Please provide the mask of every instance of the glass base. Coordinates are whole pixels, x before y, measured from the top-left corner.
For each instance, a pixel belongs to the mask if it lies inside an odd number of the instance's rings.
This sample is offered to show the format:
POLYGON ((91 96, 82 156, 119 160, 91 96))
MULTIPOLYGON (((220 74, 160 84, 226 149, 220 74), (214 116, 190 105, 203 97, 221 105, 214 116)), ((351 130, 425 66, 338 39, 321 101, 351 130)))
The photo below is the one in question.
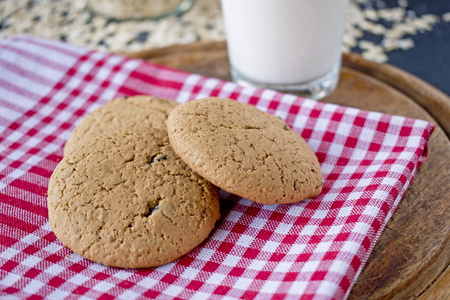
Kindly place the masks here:
POLYGON ((184 0, 172 7, 168 7, 166 9, 155 11, 152 10, 150 4, 144 3, 142 7, 137 6, 135 7, 130 7, 126 9, 122 6, 127 4, 118 0, 110 1, 104 1, 92 0, 88 2, 88 6, 92 12, 113 21, 126 21, 133 20, 137 21, 142 20, 157 20, 171 16, 180 16, 189 10, 196 0, 184 0))
POLYGON ((308 98, 318 100, 327 96, 336 88, 339 78, 341 64, 341 60, 329 72, 322 76, 313 80, 296 84, 273 84, 258 82, 250 79, 246 77, 239 72, 235 68, 231 67, 231 74, 234 81, 240 85, 245 86, 249 86, 267 89, 272 89, 284 92, 295 92, 295 94, 308 98))

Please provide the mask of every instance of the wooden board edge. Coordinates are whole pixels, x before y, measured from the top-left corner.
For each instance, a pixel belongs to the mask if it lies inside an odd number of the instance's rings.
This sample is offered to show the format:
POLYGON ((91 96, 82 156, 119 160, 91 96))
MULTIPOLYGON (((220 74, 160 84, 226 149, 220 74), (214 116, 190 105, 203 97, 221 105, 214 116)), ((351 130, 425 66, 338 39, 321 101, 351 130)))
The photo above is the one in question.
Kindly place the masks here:
POLYGON ((450 264, 448 265, 447 265, 446 269, 443 273, 423 294, 419 296, 418 300, 428 300, 445 299, 449 299, 450 297, 450 264))
POLYGON ((174 54, 178 54, 185 51, 186 47, 188 47, 190 53, 198 51, 203 51, 208 50, 212 51, 217 50, 226 50, 226 41, 212 41, 210 42, 196 42, 188 44, 178 44, 170 46, 158 48, 154 48, 133 52, 121 52, 115 53, 122 55, 133 58, 150 59, 158 57, 169 56, 174 54))
POLYGON ((416 276, 407 281, 404 282, 403 288, 398 292, 388 295, 391 299, 415 299, 426 300, 445 299, 440 297, 446 295, 450 300, 450 271, 449 267, 450 263, 450 235, 448 233, 447 238, 440 249, 440 253, 435 256, 429 263, 425 270, 417 272, 416 276), (423 289, 418 293, 409 287, 422 285, 423 289), (438 273, 431 274, 428 270, 435 270, 440 269, 438 273), (434 280, 433 280, 427 284, 426 283, 432 275, 434 280))

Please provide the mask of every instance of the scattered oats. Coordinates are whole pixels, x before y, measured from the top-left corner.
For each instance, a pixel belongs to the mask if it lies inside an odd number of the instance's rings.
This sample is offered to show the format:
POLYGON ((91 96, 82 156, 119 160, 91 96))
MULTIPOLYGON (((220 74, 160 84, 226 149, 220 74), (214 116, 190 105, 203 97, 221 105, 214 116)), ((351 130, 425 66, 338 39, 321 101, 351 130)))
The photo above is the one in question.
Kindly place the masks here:
POLYGON ((402 39, 398 40, 398 45, 399 49, 403 50, 407 50, 413 48, 415 46, 414 41, 410 38, 406 38, 408 39, 402 39))
POLYGON ((62 34, 68 42, 77 45, 104 51, 126 51, 130 49, 136 50, 140 46, 140 50, 152 47, 166 46, 180 42, 184 43, 199 40, 225 40, 225 35, 222 17, 220 1, 197 0, 191 10, 181 16, 164 19, 159 22, 148 20, 133 23, 129 22, 111 22, 100 16, 92 14, 87 7, 87 0, 79 0, 75 1, 67 0, 46 0, 34 1, 26 0, 4 1, 0 0, 0 21, 2 25, 0 32, 0 39, 8 38, 20 33, 27 33, 38 36, 59 40, 62 34), (136 35, 142 31, 149 32, 149 38, 144 41, 136 41, 136 35), (28 2, 34 2, 30 10, 26 9, 28 2), (183 28, 181 23, 186 24, 183 28))
POLYGON ((360 28, 365 31, 378 35, 382 35, 386 32, 386 28, 381 24, 377 24, 369 21, 364 21, 366 20, 359 22, 359 28, 360 28))
POLYGON ((351 52, 351 48, 347 46, 343 45, 341 49, 342 52, 345 53, 350 53, 351 52))
POLYGON ((351 48, 353 48, 357 46, 358 42, 356 38, 352 35, 348 34, 345 34, 343 38, 343 44, 348 47, 351 48))
POLYGON ((87 0, 76 0, 78 1, 73 1, 73 7, 74 11, 79 12, 83 11, 83 10, 87 9, 87 0))
POLYGON ((378 14, 380 18, 385 20, 387 21, 396 22, 400 22, 404 19, 406 11, 404 8, 399 7, 399 8, 382 9, 378 11, 378 14))
POLYGON ((363 14, 359 6, 356 4, 350 1, 347 13, 346 23, 349 24, 357 24, 357 23, 362 21, 365 19, 363 14))
POLYGON ((421 16, 422 19, 430 23, 438 23, 440 20, 441 19, 437 16, 432 14, 425 14, 421 16))
POLYGON ((363 11, 364 15, 367 19, 374 21, 377 21, 379 19, 378 12, 374 9, 367 9, 363 11))
POLYGON ((364 50, 373 50, 377 47, 373 42, 364 40, 361 40, 358 44, 359 48, 363 49, 364 50))
POLYGON ((450 12, 446 12, 448 13, 444 13, 442 16, 442 21, 446 22, 450 22, 450 12))
POLYGON ((355 29, 353 33, 356 38, 362 38, 364 36, 364 32, 362 30, 356 29, 355 29))
POLYGON ((91 22, 94 27, 96 27, 96 29, 101 30, 102 30, 104 26, 107 22, 105 18, 98 17, 94 17, 91 22))
POLYGON ((394 38, 402 38, 405 34, 414 35, 417 33, 417 29, 412 22, 407 22, 409 23, 400 23, 396 24, 390 29, 386 31, 385 37, 393 39, 394 38))
POLYGON ((363 40, 359 42, 359 47, 363 50, 362 55, 364 58, 372 60, 380 63, 385 62, 386 62, 388 58, 384 51, 383 47, 374 44, 373 42, 363 40))
POLYGON ((433 29, 433 25, 439 22, 439 17, 434 15, 426 14, 428 15, 422 15, 421 17, 409 20, 418 31, 430 31, 433 29))
POLYGON ((414 47, 414 42, 411 38, 407 38, 405 39, 385 39, 382 41, 382 45, 385 51, 389 52, 395 50, 407 50, 414 47))
POLYGON ((118 31, 119 25, 118 27, 118 23, 112 22, 110 23, 108 23, 104 29, 107 34, 114 34, 118 31))
POLYGON ((382 52, 374 51, 365 51, 362 53, 362 57, 368 60, 374 61, 378 63, 384 63, 388 61, 388 58, 386 54, 382 52))

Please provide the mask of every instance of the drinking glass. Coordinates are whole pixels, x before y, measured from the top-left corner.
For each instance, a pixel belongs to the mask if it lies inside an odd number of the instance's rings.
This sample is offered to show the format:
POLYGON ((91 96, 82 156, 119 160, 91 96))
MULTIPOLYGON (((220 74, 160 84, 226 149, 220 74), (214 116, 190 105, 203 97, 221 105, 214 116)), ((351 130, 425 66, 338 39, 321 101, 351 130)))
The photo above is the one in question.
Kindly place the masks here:
POLYGON ((295 91, 305 96, 316 99, 322 98, 334 90, 338 82, 341 64, 341 57, 342 41, 348 4, 348 0, 221 0, 225 25, 229 58, 231 66, 231 72, 233 80, 242 85, 248 85, 286 91, 295 91))

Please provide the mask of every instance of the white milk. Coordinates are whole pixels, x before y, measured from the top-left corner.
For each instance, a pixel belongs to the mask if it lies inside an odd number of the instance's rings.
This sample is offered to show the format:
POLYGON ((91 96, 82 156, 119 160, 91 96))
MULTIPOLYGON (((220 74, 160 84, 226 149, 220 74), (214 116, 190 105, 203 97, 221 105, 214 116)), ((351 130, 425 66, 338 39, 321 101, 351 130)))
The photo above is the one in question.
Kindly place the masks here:
POLYGON ((339 67, 340 63, 342 39, 348 2, 348 0, 222 0, 222 6, 226 28, 230 63, 234 69, 249 79, 263 83, 274 84, 293 84, 306 82, 322 76, 326 74, 335 67, 339 67))

